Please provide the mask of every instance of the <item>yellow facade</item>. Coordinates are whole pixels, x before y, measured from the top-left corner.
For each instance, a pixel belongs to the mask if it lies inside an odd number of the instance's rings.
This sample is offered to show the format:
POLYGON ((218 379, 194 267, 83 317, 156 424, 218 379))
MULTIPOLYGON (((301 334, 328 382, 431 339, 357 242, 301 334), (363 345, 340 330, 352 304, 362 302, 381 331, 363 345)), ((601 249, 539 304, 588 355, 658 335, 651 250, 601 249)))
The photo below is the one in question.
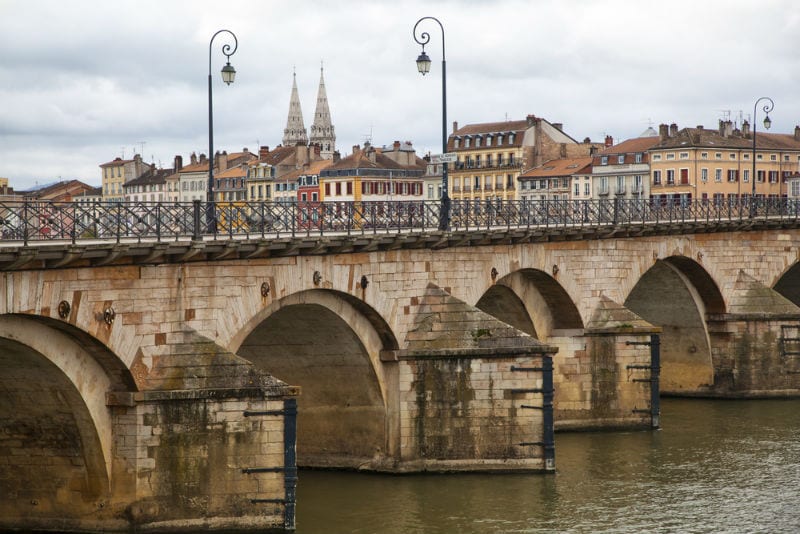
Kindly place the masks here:
POLYGON ((800 127, 796 128, 794 134, 757 133, 753 147, 753 136, 746 121, 740 130, 735 128, 731 121, 720 121, 719 131, 700 127, 678 130, 676 125, 660 125, 661 141, 649 150, 650 162, 651 197, 666 199, 731 200, 748 199, 754 194, 760 198, 780 198, 787 195, 787 178, 796 172, 800 164, 800 127))
POLYGON ((505 146, 496 144, 499 139, 490 137, 486 140, 482 140, 478 146, 473 143, 481 137, 475 136, 470 141, 470 146, 465 146, 462 139, 453 150, 457 155, 457 162, 448 165, 449 191, 452 199, 474 199, 478 200, 493 199, 513 200, 516 194, 515 185, 521 170, 522 154, 522 146, 505 146), (487 141, 492 144, 486 145, 487 141))
POLYGON ((752 149, 736 148, 689 147, 664 149, 655 148, 650 150, 651 196, 666 196, 698 199, 741 198, 751 196, 755 184, 755 195, 774 198, 786 195, 787 191, 783 178, 787 172, 793 172, 797 169, 799 152, 762 149, 756 150, 756 179, 754 184, 752 177, 753 169, 752 149))
POLYGON ((101 166, 102 194, 103 201, 120 202, 124 200, 123 186, 125 182, 125 173, 124 171, 125 161, 121 160, 117 160, 101 166))

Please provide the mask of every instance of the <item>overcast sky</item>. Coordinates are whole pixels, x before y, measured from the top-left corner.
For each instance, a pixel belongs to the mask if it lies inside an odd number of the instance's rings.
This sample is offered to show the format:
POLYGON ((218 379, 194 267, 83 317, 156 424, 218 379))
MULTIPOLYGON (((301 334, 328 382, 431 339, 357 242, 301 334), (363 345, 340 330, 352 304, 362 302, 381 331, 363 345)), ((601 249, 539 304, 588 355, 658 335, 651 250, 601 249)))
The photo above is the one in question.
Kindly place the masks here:
POLYGON ((410 140, 420 153, 441 151, 441 73, 442 39, 438 26, 426 25, 432 40, 426 49, 434 63, 428 76, 419 76, 414 62, 421 49, 412 39, 412 27, 422 16, 435 16, 444 24, 447 67, 448 134, 454 121, 469 123, 522 119, 530 113, 561 124, 574 139, 602 140, 607 133, 621 142, 661 123, 716 127, 720 118, 750 118, 756 98, 770 95, 775 103, 772 132, 790 132, 800 121, 800 6, 796 0, 503 0, 239 1, 80 1, 0 0, 0 177, 8 177, 17 189, 73 177, 99 186, 101 163, 140 152, 146 160, 170 167, 174 156, 208 152, 207 88, 209 39, 223 27, 236 33, 240 45, 230 61, 237 71, 236 83, 225 87, 218 75, 224 63, 222 34, 215 40, 212 52, 215 148, 229 152, 279 144, 285 127, 294 66, 306 128, 311 127, 322 61, 339 152, 344 156, 370 137, 375 146, 410 140))

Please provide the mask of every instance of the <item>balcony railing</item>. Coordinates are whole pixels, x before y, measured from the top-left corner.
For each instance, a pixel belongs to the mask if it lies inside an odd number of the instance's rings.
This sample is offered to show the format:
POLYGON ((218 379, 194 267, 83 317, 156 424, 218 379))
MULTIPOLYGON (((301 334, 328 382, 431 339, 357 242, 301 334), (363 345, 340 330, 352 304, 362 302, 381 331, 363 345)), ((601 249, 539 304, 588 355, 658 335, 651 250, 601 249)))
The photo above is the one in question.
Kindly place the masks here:
MULTIPOLYGON (((0 202, 0 246, 16 246, 48 241, 75 242, 110 241, 175 241, 183 239, 244 239, 315 234, 420 231, 438 231, 441 212, 439 201, 417 201, 321 202, 218 202, 210 206, 200 201, 185 203, 132 202, 128 203, 11 201, 0 202)), ((639 226, 653 223, 700 222, 711 224, 754 219, 788 221, 800 225, 800 199, 759 197, 718 200, 641 199, 559 200, 451 200, 450 225, 452 230, 493 227, 571 226, 592 227, 607 225, 639 226)))
POLYGON ((487 169, 517 169, 521 167, 519 160, 510 161, 506 160, 499 160, 501 161, 485 162, 456 162, 453 166, 454 170, 464 170, 487 169))

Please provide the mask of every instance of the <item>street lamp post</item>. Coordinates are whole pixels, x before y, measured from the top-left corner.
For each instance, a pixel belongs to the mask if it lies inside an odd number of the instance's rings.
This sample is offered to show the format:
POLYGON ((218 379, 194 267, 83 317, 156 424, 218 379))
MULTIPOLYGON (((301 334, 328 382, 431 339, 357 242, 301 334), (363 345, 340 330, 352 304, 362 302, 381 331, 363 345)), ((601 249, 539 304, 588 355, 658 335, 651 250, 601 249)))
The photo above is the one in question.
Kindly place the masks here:
POLYGON ((756 193, 756 182, 757 178, 756 163, 756 132, 757 128, 756 115, 759 103, 762 101, 766 101, 762 108, 766 115, 766 116, 763 122, 765 129, 768 130, 772 124, 768 114, 771 112, 774 107, 774 103, 770 97, 760 97, 754 104, 752 139, 753 137, 752 150, 752 184, 751 201, 750 218, 754 217, 755 213, 756 193))
MULTIPOLYGON (((429 57, 425 52, 425 46, 430 40, 430 36, 428 32, 421 32, 418 37, 417 28, 420 23, 425 20, 433 20, 439 25, 442 35, 442 60, 441 64, 442 70, 442 155, 447 154, 446 79, 445 40, 443 27, 440 21, 433 17, 427 16, 418 20, 415 25, 412 33, 415 41, 422 46, 422 51, 416 60, 418 71, 424 76, 430 71, 431 61, 429 57)), ((450 217, 450 202, 448 182, 448 162, 442 161, 442 194, 440 202, 440 209, 439 230, 448 230, 450 217)))
POLYGON ((206 207, 208 230, 209 233, 216 233, 216 216, 214 200, 214 193, 213 172, 214 162, 213 127, 212 85, 211 62, 213 40, 221 33, 228 33, 234 39, 233 50, 229 44, 222 45, 222 52, 226 57, 226 64, 221 70, 223 82, 229 85, 234 81, 236 72, 234 68, 230 63, 230 56, 234 54, 238 47, 238 41, 235 35, 230 30, 224 29, 216 32, 212 37, 209 44, 209 63, 208 86, 208 105, 209 153, 208 158, 209 166, 207 196, 207 209, 206 207))

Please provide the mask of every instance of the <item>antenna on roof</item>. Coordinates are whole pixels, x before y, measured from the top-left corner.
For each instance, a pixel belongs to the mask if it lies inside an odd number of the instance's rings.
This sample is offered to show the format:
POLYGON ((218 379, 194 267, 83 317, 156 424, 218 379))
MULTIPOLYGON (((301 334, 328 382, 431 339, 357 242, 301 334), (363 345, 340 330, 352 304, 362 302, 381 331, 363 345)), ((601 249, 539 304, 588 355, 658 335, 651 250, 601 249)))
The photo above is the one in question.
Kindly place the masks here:
POLYGON ((365 134, 364 136, 364 140, 365 144, 367 143, 372 144, 373 132, 373 125, 370 125, 370 130, 369 134, 365 134))
POLYGON ((139 153, 142 154, 144 153, 144 146, 146 143, 146 141, 138 141, 140 142, 135 143, 141 147, 141 149, 139 153))
POLYGON ((717 110, 721 112, 723 116, 723 120, 727 121, 730 120, 731 112, 731 110, 726 110, 722 109, 724 110, 717 110))
POLYGON ((125 148, 124 146, 119 148, 121 148, 121 159, 124 159, 125 157, 125 148))

